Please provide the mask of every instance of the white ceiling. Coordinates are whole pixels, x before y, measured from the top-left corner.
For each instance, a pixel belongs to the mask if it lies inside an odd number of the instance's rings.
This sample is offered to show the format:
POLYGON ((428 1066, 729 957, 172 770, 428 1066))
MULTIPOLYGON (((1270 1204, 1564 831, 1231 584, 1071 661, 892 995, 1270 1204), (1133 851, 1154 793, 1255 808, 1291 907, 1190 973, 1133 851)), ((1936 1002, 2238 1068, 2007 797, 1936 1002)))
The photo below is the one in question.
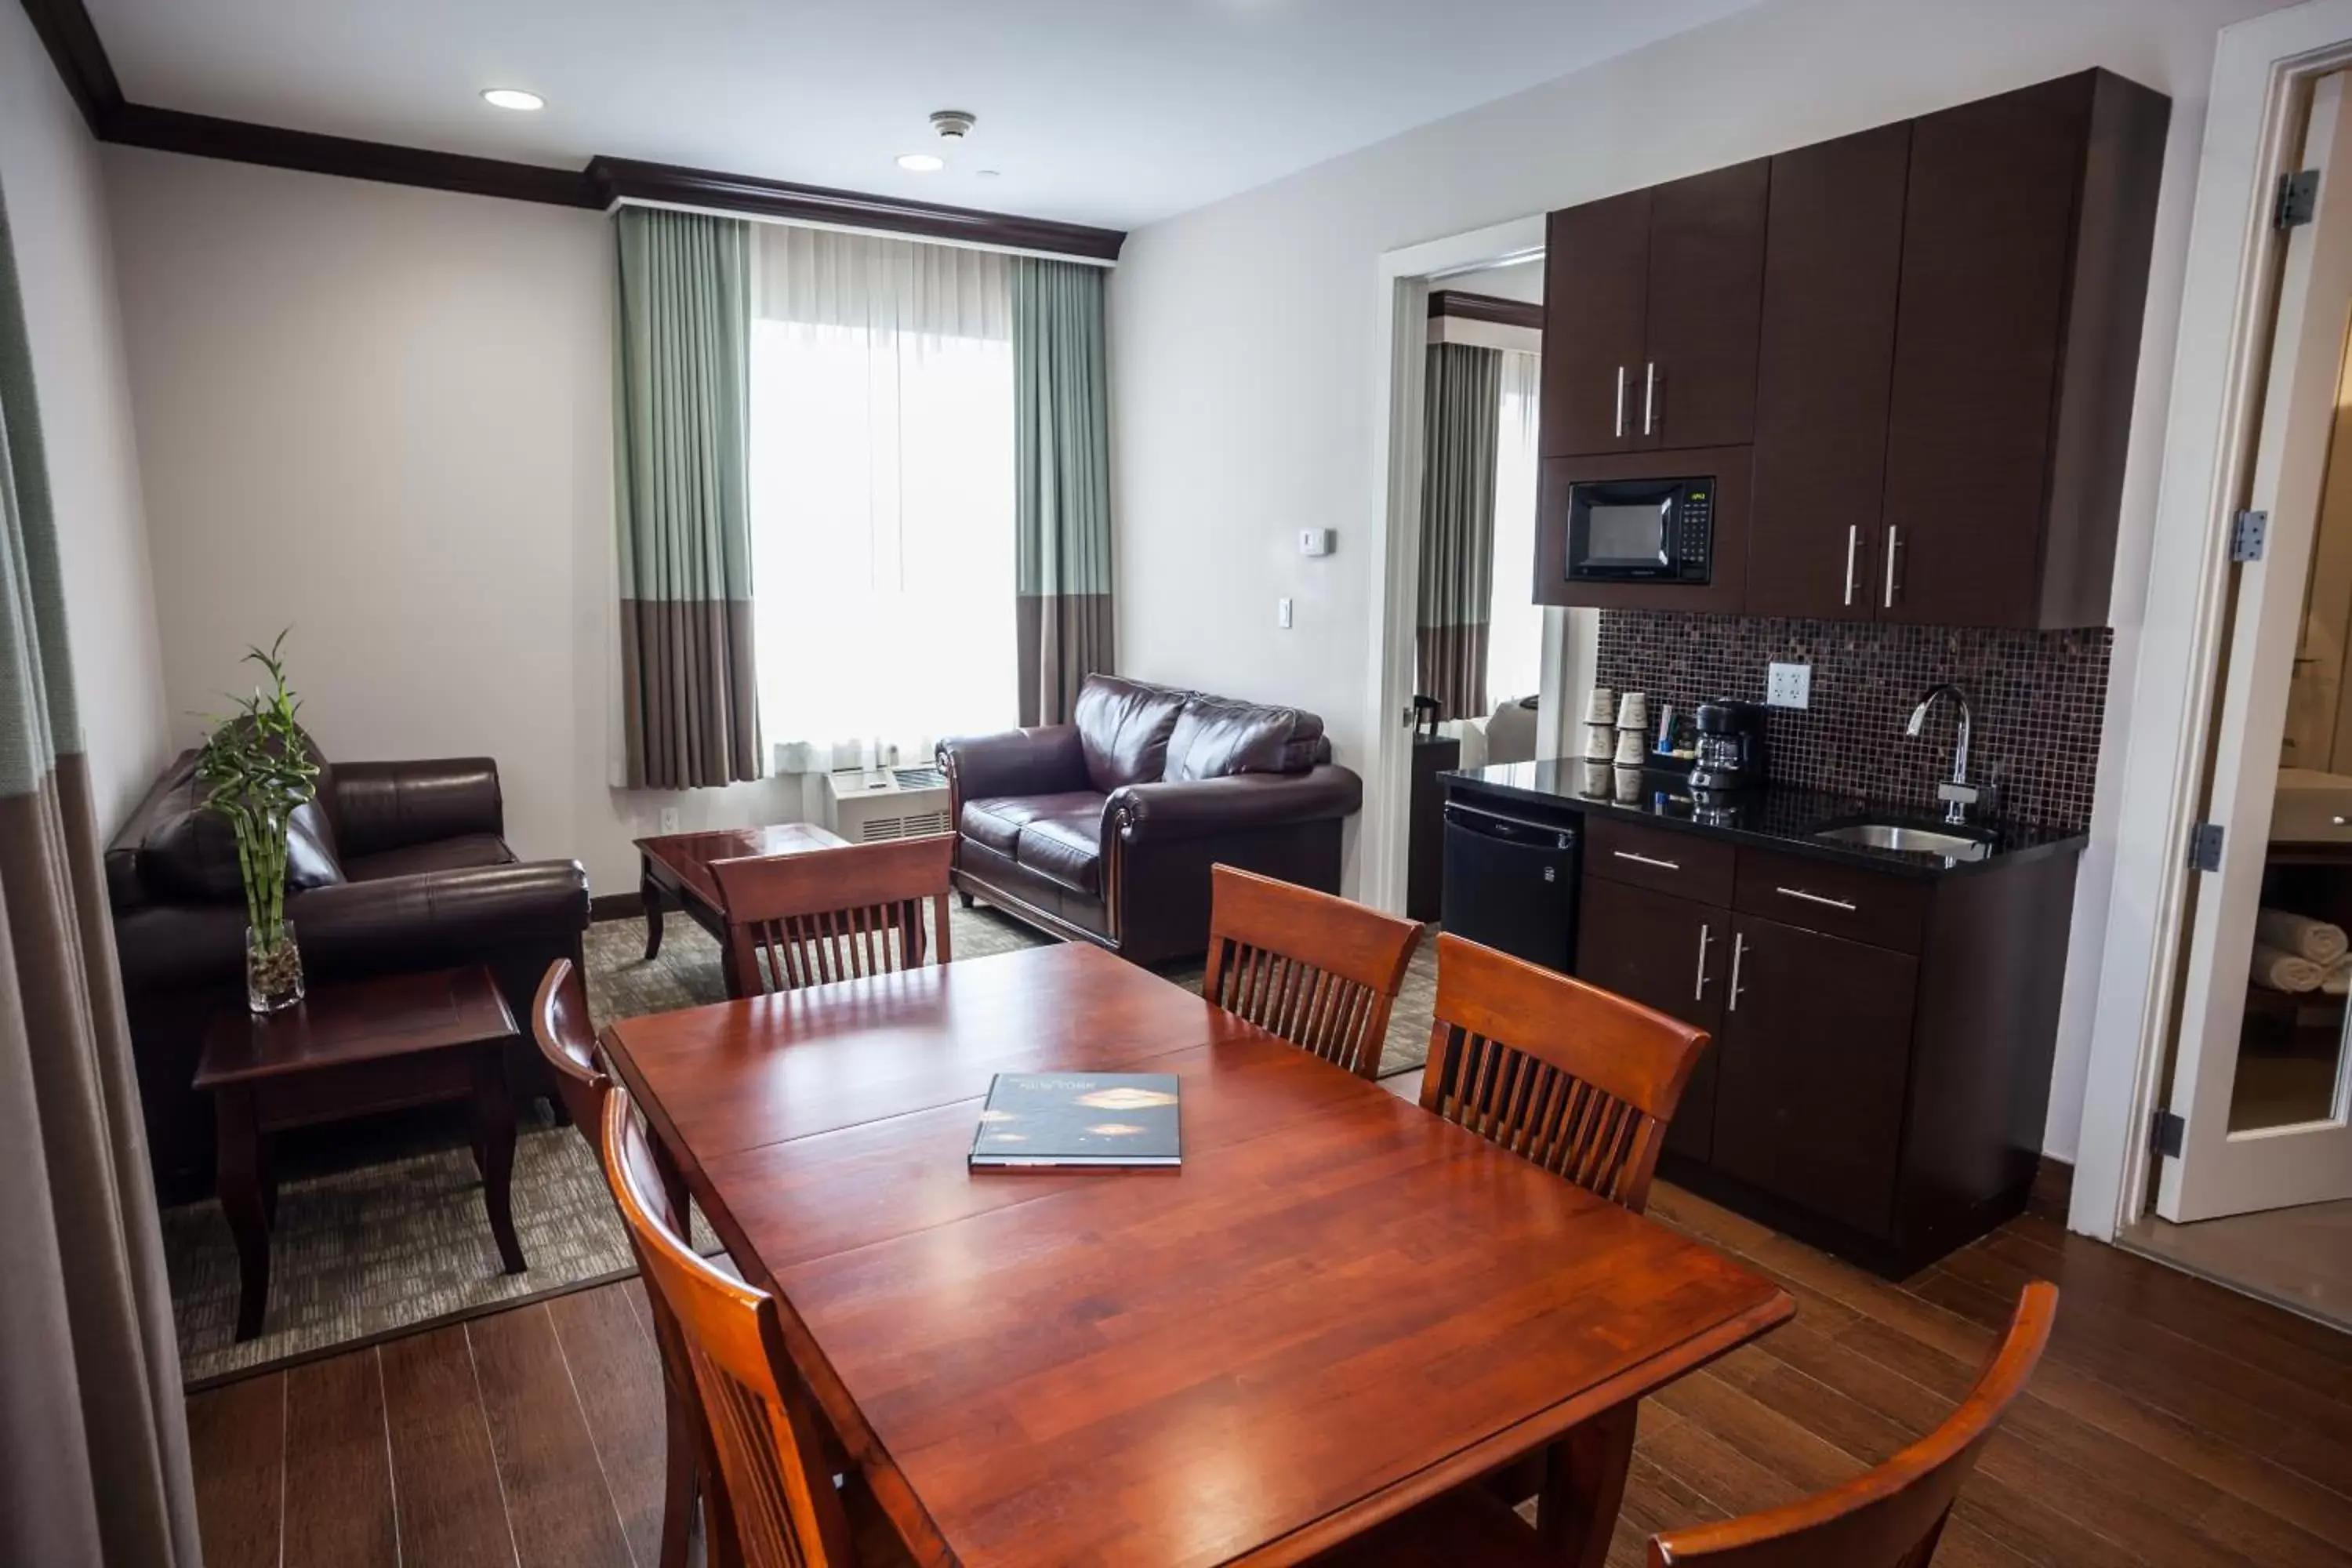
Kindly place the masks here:
POLYGON ((1744 8, 1750 0, 87 0, 128 96, 134 101, 313 131, 572 167, 600 153, 1123 227, 1170 216, 1744 8), (895 154, 934 146, 926 116, 942 107, 972 110, 980 125, 941 175, 913 175, 894 167, 895 154), (494 110, 477 97, 489 86, 522 86, 550 100, 538 115, 494 110))

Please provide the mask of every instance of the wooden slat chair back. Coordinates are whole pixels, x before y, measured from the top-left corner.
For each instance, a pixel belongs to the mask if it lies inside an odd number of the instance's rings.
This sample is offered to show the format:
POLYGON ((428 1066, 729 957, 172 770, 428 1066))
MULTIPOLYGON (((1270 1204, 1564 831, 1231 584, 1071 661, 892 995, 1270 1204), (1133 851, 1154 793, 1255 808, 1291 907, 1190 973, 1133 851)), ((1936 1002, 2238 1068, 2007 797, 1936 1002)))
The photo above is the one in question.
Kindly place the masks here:
POLYGON ((948 918, 949 874, 957 838, 951 834, 778 856, 719 859, 709 863, 719 890, 736 973, 744 987, 773 992, 919 967, 929 956, 943 965, 950 958, 948 918))
POLYGON ((824 1460, 821 1425, 792 1370, 772 1297, 718 1270, 695 1254, 678 1231, 658 1218, 662 1180, 648 1140, 625 1089, 608 1093, 603 1127, 604 1170, 648 1282, 670 1310, 709 1428, 736 1550, 746 1568, 855 1568, 848 1520, 824 1460))
POLYGON ((1647 1559, 1654 1568, 1924 1568, 1931 1561, 1951 1508, 2007 1408, 2022 1391, 2049 1339, 2056 1310, 2059 1291, 2045 1281, 2026 1286, 2006 1333, 1970 1394, 1945 1423, 1926 1437, 1852 1482, 1809 1499, 1764 1512, 1654 1536, 1647 1559))
POLYGON ((1600 988, 1447 933, 1440 933, 1434 1021, 1419 1102, 1426 1108, 1602 1196, 1637 1212, 1644 1208, 1664 1133, 1708 1037, 1707 1033, 1600 988))
POLYGON ((1209 953, 1203 993, 1207 999, 1320 1058, 1369 1079, 1377 1076, 1392 1006, 1423 931, 1417 922, 1393 917, 1343 899, 1223 865, 1212 868, 1213 891, 1209 953))

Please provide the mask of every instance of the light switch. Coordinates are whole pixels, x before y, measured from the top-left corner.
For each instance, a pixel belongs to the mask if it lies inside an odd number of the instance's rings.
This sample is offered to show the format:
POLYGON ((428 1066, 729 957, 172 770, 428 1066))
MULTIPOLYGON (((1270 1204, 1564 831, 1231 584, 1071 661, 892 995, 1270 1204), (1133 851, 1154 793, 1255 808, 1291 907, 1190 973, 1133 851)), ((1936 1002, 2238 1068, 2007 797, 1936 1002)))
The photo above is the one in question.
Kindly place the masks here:
POLYGON ((1294 600, 1289 597, 1282 597, 1277 599, 1277 626, 1283 629, 1292 629, 1294 619, 1294 600))
POLYGON ((1336 531, 1328 529, 1307 529, 1299 531, 1299 552, 1302 556, 1319 557, 1332 553, 1336 544, 1336 531))
POLYGON ((680 831, 680 813, 678 807, 666 805, 659 810, 659 832, 665 835, 676 834, 680 831))

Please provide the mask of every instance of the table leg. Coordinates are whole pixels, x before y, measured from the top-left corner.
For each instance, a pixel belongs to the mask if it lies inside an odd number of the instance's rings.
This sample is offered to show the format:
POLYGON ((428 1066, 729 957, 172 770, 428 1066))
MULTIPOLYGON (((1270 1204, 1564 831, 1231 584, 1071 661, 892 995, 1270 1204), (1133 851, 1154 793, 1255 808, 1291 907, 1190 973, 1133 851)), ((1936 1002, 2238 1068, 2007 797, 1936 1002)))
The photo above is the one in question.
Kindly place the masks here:
POLYGON ((1604 1568, 1622 1503, 1634 1443, 1638 1400, 1629 1400, 1583 1423, 1549 1448, 1546 1457, 1546 1475, 1538 1511, 1538 1531, 1549 1558, 1571 1568, 1604 1568))
POLYGON ((486 1206, 506 1273, 526 1272, 527 1266, 513 1225, 510 1204, 511 1174, 516 1130, 501 1043, 481 1047, 476 1054, 476 1150, 482 1168, 486 1206))
POLYGON ((239 1259, 240 1296, 235 1339, 240 1342, 255 1338, 261 1331, 266 1315, 269 1281, 268 1205, 264 1196, 260 1132, 253 1093, 249 1087, 233 1086, 215 1090, 216 1143, 216 1176, 219 1196, 236 1243, 239 1259))
POLYGON ((648 963, 656 958, 660 948, 663 933, 662 894, 655 877, 650 858, 641 856, 641 902, 647 929, 647 942, 644 957, 648 963))

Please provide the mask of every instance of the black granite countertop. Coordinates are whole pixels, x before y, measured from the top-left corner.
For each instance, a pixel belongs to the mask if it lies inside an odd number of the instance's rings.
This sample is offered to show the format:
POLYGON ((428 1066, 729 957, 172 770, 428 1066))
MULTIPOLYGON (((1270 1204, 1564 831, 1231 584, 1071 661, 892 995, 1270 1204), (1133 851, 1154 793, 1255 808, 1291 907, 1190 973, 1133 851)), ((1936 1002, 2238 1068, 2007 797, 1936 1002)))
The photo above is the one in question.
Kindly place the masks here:
POLYGON ((1929 878, 1984 873, 2025 860, 2080 852, 2088 840, 2085 832, 2011 823, 1978 823, 1958 831, 1946 826, 1932 807, 1891 805, 1776 784, 1726 795, 1695 795, 1683 774, 1654 771, 1644 773, 1641 795, 1630 803, 1581 793, 1584 763, 1571 759, 1500 764, 1444 773, 1450 794, 1469 791, 1549 806, 1640 821, 1645 825, 1904 875, 1929 878), (1822 829, 1865 822, 1916 826, 1943 832, 1960 831, 1992 847, 1983 859, 1965 860, 1820 838, 1822 829))

